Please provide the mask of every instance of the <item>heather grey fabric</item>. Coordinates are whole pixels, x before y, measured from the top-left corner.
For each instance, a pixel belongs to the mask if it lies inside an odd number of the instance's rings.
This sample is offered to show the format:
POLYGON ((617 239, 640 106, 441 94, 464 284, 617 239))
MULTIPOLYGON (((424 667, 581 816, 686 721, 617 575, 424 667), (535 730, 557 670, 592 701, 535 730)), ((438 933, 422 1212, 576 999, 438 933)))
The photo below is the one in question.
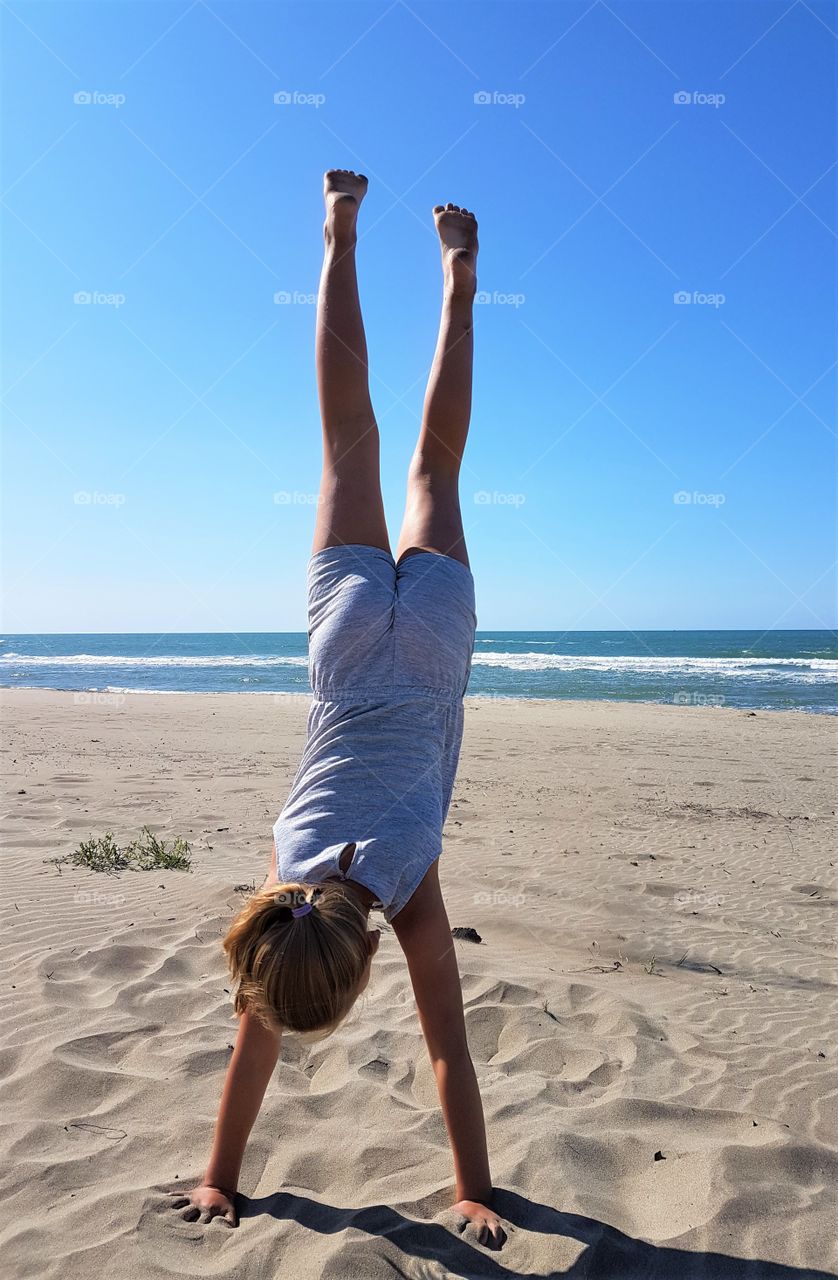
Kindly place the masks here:
POLYGON ((469 675, 476 623, 473 578, 468 568, 450 557, 417 551, 396 564, 388 552, 365 545, 345 545, 316 552, 309 565, 309 667, 314 700, 309 713, 307 744, 289 797, 273 829, 279 880, 317 883, 327 878, 358 880, 378 896, 388 922, 405 905, 441 850, 442 832, 451 797, 463 731, 463 696, 469 675), (352 842, 357 846, 345 878, 338 865, 341 852, 352 842))

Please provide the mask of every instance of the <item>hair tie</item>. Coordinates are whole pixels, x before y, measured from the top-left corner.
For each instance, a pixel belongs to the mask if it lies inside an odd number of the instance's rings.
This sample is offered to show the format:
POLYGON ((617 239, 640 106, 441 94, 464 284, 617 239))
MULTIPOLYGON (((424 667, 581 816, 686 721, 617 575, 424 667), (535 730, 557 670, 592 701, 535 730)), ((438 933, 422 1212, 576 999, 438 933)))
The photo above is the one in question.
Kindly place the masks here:
POLYGON ((297 907, 291 909, 291 913, 292 917, 299 918, 306 915, 312 911, 312 904, 308 901, 297 907))

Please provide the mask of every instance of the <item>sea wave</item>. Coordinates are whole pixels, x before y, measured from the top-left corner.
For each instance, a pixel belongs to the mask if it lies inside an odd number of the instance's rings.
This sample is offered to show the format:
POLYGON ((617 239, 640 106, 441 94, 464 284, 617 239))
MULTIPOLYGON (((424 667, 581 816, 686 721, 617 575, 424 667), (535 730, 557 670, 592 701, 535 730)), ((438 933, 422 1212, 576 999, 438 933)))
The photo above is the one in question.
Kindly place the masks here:
POLYGON ((730 658, 662 656, 560 655, 525 652, 521 653, 474 653, 473 662, 475 666, 499 667, 519 671, 583 671, 666 676, 693 675, 739 678, 759 678, 806 677, 824 682, 838 682, 838 660, 809 658, 730 658))
MULTIPOLYGON (((689 675, 722 678, 781 679, 838 682, 838 660, 812 657, 689 657, 685 656, 552 654, 533 651, 516 652, 490 651, 474 653, 473 665, 522 672, 588 672, 671 677, 689 675)), ((0 667, 25 668, 172 668, 191 669, 216 668, 306 668, 309 658, 301 655, 99 655, 85 654, 63 655, 27 655, 14 652, 0 653, 0 667)))
POLYGON ((0 662, 17 667, 138 667, 161 668, 170 667, 193 668, 216 667, 259 667, 308 666, 307 656, 229 655, 163 656, 94 655, 86 654, 46 656, 42 655, 24 655, 14 652, 0 653, 0 662))

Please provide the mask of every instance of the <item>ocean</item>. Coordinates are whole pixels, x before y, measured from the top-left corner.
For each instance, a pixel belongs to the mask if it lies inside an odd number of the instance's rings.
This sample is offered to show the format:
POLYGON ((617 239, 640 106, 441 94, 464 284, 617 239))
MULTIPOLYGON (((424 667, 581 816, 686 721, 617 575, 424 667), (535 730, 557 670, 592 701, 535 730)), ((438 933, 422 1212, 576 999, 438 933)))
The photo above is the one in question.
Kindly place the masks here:
MULTIPOLYGON (((787 631, 478 632, 469 695, 512 698, 617 700, 769 710, 791 709, 838 714, 838 632, 791 630, 787 631)), ((9 687, 41 687, 109 695, 149 692, 195 692, 308 693, 306 633, 185 634, 9 635, 0 638, 0 684, 9 687)))

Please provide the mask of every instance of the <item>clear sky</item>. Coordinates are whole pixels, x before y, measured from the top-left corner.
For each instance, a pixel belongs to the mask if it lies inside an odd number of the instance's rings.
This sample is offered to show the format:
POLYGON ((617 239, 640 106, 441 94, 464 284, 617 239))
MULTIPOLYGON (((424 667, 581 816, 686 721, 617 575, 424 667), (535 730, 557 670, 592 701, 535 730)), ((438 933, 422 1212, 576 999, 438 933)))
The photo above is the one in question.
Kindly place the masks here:
POLYGON ((320 459, 313 363, 314 305, 321 250, 321 171, 332 166, 359 168, 371 178, 358 261, 382 443, 385 498, 394 538, 434 340, 440 288, 431 206, 450 199, 478 212, 481 246, 474 415, 461 492, 484 630, 835 626, 835 7, 812 0, 792 2, 370 3, 74 3, 5 3, 5 629, 12 631, 286 630, 304 628, 304 580, 320 459))

